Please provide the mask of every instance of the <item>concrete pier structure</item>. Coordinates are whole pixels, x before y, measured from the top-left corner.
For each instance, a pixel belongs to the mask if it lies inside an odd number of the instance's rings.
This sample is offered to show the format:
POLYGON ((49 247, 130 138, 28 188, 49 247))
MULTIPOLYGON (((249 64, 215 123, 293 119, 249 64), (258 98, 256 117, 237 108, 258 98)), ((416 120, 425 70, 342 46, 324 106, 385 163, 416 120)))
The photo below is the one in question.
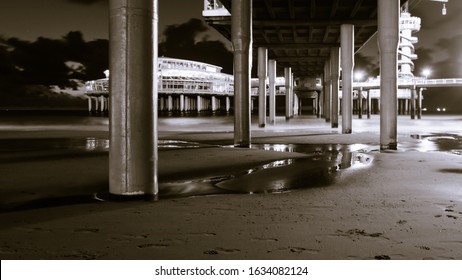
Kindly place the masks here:
POLYGON ((250 147, 251 142, 250 129, 250 86, 252 38, 252 1, 244 0, 233 0, 231 11, 232 16, 231 27, 231 41, 233 46, 234 66, 234 145, 237 147, 250 147))
POLYGON ((381 130, 380 137, 380 146, 382 150, 397 150, 397 96, 398 87, 397 78, 397 70, 399 34, 399 28, 400 0, 378 0, 378 42, 380 53, 380 86, 381 90, 380 123, 381 130))
POLYGON ((259 96, 258 100, 259 108, 259 127, 265 127, 266 123, 266 101, 267 97, 266 92, 266 86, 268 62, 268 52, 266 48, 260 47, 258 49, 258 68, 259 90, 259 96))
POLYGON ((268 68, 269 90, 269 123, 271 124, 275 124, 276 112, 276 68, 277 64, 276 60, 269 60, 268 64, 268 68))
POLYGON ((291 94, 292 84, 291 86, 292 74, 291 69, 290 67, 286 67, 284 68, 285 86, 285 117, 287 121, 290 117, 291 117, 293 109, 292 107, 291 109, 291 94))
POLYGON ((158 0, 141 0, 137 1, 123 0, 109 0, 110 28, 109 38, 110 44, 110 69, 111 73, 110 86, 111 90, 110 129, 109 178, 110 193, 117 195, 147 195, 156 196, 158 192, 157 169, 158 156, 157 151, 157 79, 157 48, 158 0))
POLYGON ((332 93, 332 80, 330 70, 330 60, 326 60, 324 64, 324 109, 323 111, 326 122, 330 122, 331 120, 331 109, 332 101, 331 103, 332 93))
POLYGON ((331 96, 331 128, 338 128, 339 108, 339 88, 340 66, 340 47, 332 47, 330 51, 330 63, 331 85, 331 89, 332 93, 331 96))
MULTIPOLYGON (((354 57, 354 26, 350 24, 341 24, 341 54, 342 76, 342 134, 348 134, 352 133, 352 122, 353 88, 353 79, 354 57)), ((358 102, 362 104, 362 98, 358 98, 358 102)), ((359 106, 361 111, 363 106, 359 106)))

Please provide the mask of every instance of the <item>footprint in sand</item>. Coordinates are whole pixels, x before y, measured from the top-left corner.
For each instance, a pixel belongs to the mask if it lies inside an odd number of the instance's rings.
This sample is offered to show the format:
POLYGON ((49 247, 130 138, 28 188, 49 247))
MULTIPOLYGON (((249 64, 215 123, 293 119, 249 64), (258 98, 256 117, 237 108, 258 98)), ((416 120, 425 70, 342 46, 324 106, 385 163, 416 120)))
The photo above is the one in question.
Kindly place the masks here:
POLYGON ((241 251, 238 249, 231 249, 223 248, 219 247, 212 250, 208 250, 203 252, 205 254, 209 255, 226 254, 233 254, 238 253, 241 251))
POLYGON ((187 235, 194 236, 210 237, 213 237, 217 235, 216 233, 210 232, 199 232, 197 233, 190 233, 187 235))
POLYGON ((129 242, 133 240, 134 239, 144 239, 148 238, 148 236, 147 234, 141 235, 120 234, 116 234, 116 235, 110 237, 109 240, 113 241, 122 242, 126 241, 129 242))
POLYGON ((79 232, 86 233, 95 233, 99 232, 99 229, 95 228, 77 228, 79 229, 74 229, 74 232, 79 233, 79 232))
POLYGON ((141 244, 137 246, 138 248, 143 249, 147 248, 162 249, 169 247, 169 245, 165 244, 158 244, 152 243, 149 243, 145 244, 141 244))
POLYGON ((255 241, 268 242, 276 242, 280 241, 276 238, 252 238, 251 241, 255 241))

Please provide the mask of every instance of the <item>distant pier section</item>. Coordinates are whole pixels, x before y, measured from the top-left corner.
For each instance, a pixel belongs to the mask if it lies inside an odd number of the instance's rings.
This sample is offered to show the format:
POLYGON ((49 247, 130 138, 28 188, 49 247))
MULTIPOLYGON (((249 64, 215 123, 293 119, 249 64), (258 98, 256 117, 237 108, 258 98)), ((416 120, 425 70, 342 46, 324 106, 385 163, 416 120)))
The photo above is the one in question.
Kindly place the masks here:
MULTIPOLYGON (((233 108, 234 85, 234 76, 221 72, 221 67, 201 62, 172 58, 158 57, 159 69, 158 107, 160 111, 195 111, 199 112, 204 111, 224 111, 228 112, 233 108)), ((88 110, 91 112, 99 112, 104 113, 108 111, 110 99, 110 95, 109 82, 110 74, 107 69, 105 72, 106 77, 101 79, 89 81, 85 82, 85 89, 88 102, 88 110)), ((275 85, 278 95, 285 95, 285 77, 276 77, 275 85)), ((258 79, 252 79, 252 102, 257 99, 258 93, 258 79)))
MULTIPOLYGON (((164 111, 177 111, 230 110, 230 98, 233 94, 233 76, 225 73, 221 73, 221 67, 205 63, 187 60, 160 57, 158 58, 159 68, 159 110, 164 111)), ((106 78, 86 82, 86 95, 88 99, 88 111, 94 111, 104 112, 108 111, 110 99, 109 79, 110 75, 109 71, 105 71, 106 78)))

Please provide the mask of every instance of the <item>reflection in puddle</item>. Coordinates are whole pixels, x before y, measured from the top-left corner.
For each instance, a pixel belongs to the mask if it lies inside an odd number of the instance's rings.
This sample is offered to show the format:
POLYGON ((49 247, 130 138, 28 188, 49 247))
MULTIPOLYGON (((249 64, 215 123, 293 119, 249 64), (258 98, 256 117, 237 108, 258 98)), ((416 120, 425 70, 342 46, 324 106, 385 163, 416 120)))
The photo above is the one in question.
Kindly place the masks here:
POLYGON ((236 193, 279 193, 288 191, 292 189, 325 186, 332 184, 337 180, 341 169, 350 168, 362 168, 370 165, 373 159, 370 155, 366 154, 368 146, 364 145, 310 145, 278 144, 259 144, 251 146, 254 148, 275 151, 305 153, 309 157, 303 158, 279 160, 272 162, 234 174, 203 179, 160 183, 160 197, 173 196, 185 196, 209 194, 236 193))
POLYGON ((428 135, 411 135, 412 138, 418 140, 418 142, 411 143, 407 143, 401 146, 402 148, 407 149, 415 150, 423 152, 435 151, 439 151, 448 152, 459 155, 462 155, 462 136, 454 134, 430 134, 428 135))

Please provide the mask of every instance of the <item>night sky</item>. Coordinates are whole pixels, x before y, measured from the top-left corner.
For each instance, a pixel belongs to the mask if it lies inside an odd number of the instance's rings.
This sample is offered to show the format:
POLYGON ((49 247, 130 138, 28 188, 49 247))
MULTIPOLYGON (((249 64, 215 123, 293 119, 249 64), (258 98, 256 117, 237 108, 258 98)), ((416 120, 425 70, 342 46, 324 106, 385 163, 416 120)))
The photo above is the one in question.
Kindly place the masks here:
MULTIPOLYGON (((2 1, 0 12, 0 47, 8 48, 4 45, 11 47, 10 43, 17 45, 27 42, 34 42, 40 37, 57 41, 62 40, 66 37, 67 43, 72 42, 83 41, 90 49, 102 43, 97 39, 108 39, 108 0, 15 0, 13 1, 2 1), (17 38, 20 42, 11 42, 11 38, 17 38), (75 34, 68 35, 72 31, 79 31, 75 34), (82 38, 77 38, 80 33, 82 38)), ((414 73, 418 76, 424 68, 432 68, 432 73, 429 78, 443 78, 462 77, 462 0, 450 0, 447 6, 448 12, 446 16, 441 15, 441 3, 425 0, 421 0, 411 7, 411 14, 422 18, 422 30, 414 35, 419 37, 419 42, 416 46, 416 52, 419 56, 419 60, 415 61, 416 67, 414 73)), ((230 57, 225 54, 230 45, 215 31, 207 27, 202 21, 201 13, 204 0, 159 0, 159 30, 162 34, 160 39, 161 43, 160 52, 166 56, 178 56, 187 51, 190 58, 216 64, 224 67, 224 71, 229 72, 229 62, 223 62, 230 57), (183 40, 184 49, 179 48, 173 49, 178 40, 183 40), (211 48, 215 51, 204 51, 211 48), (185 36, 185 31, 190 36, 185 36), (193 18, 201 20, 191 20, 193 18)), ((462 111, 462 88, 444 88, 425 91, 425 103, 430 106, 445 106, 449 109, 462 111)), ((357 62, 356 68, 373 68, 376 64, 378 51, 374 39, 361 50, 360 54, 369 65, 357 62)), ((79 57, 83 60, 87 59, 70 52, 68 57, 79 57)), ((94 71, 100 70, 94 67, 94 71)))

